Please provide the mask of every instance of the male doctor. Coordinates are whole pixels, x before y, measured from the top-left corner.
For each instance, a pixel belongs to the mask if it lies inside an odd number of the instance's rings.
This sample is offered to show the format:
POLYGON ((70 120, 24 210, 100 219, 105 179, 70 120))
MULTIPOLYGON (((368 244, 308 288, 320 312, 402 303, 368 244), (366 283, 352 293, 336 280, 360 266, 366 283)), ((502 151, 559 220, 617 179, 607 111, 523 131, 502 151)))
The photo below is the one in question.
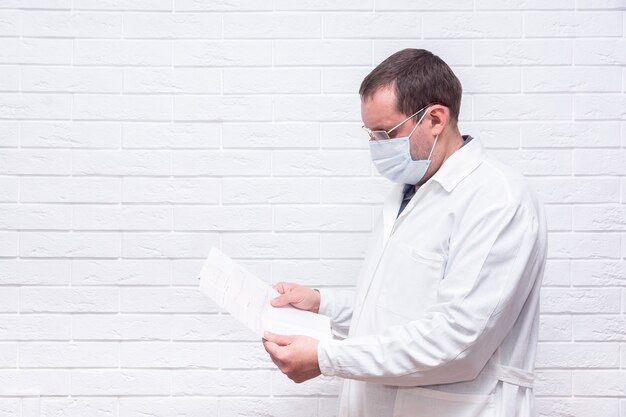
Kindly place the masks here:
POLYGON ((397 184, 385 201, 380 220, 375 228, 355 292, 308 288, 292 283, 279 283, 275 288, 282 294, 271 302, 276 306, 286 305, 330 316, 337 339, 322 342, 305 336, 265 335, 264 346, 278 368, 297 383, 322 375, 344 377, 338 416, 360 417, 416 416, 427 417, 510 417, 534 415, 533 394, 533 369, 538 335, 539 293, 546 255, 546 228, 543 208, 522 176, 489 155, 478 138, 460 135, 458 125, 462 86, 447 64, 427 50, 405 49, 387 58, 364 79, 360 88, 361 112, 374 166, 382 176, 397 184))

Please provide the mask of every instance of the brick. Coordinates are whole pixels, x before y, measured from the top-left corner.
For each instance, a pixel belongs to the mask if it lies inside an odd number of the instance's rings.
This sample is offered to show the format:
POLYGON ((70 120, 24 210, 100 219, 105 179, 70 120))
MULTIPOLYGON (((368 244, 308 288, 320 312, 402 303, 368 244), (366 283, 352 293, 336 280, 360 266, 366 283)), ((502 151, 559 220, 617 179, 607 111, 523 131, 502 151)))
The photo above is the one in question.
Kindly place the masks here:
POLYGON ((224 15, 224 39, 260 39, 305 38, 322 38, 322 15, 309 13, 308 14, 264 13, 252 14, 254 13, 235 13, 224 15))
POLYGON ((574 229, 583 231, 618 230, 626 231, 626 206, 619 205, 603 206, 574 206, 574 229))
POLYGON ((548 229, 550 231, 572 231, 572 211, 571 207, 567 206, 556 206, 552 205, 550 206, 545 206, 545 213, 547 221, 548 229))
POLYGON ((174 315, 172 318, 172 329, 171 338, 175 341, 213 341, 217 342, 244 341, 253 341, 258 343, 260 338, 237 320, 228 315, 174 315))
POLYGON ((321 182, 321 199, 322 203, 339 204, 379 204, 383 203, 385 198, 390 191, 391 185, 389 181, 383 178, 351 178, 347 179, 339 178, 324 178, 321 182))
POLYGON ((123 78, 124 92, 129 93, 151 93, 160 94, 169 93, 176 94, 180 93, 203 94, 220 94, 222 87, 222 78, 220 69, 176 68, 125 68, 123 78))
POLYGON ((626 150, 613 149, 609 150, 600 149, 588 150, 577 149, 573 151, 573 166, 575 174, 590 175, 626 175, 626 150))
POLYGON ((572 391, 572 371, 560 371, 538 370, 535 372, 534 389, 536 396, 540 398, 545 396, 562 397, 571 397, 572 391))
POLYGON ((119 344, 115 342, 22 342, 19 347, 20 357, 20 368, 88 368, 92 367, 105 368, 117 368, 119 365, 119 344))
POLYGON ((0 8, 12 8, 35 9, 39 9, 43 8, 48 9, 62 9, 67 10, 71 9, 71 0, 5 0, 0 4, 0 8))
POLYGON ((571 284, 571 279, 572 271, 571 261, 567 260, 549 260, 546 262, 542 285, 545 286, 554 286, 569 287, 571 284))
POLYGON ((88 177, 84 178, 76 177, 29 177, 20 177, 20 200, 24 203, 114 203, 120 201, 120 180, 117 178, 106 178, 88 177), (89 190, 88 194, 85 190, 89 190))
POLYGON ((219 344, 220 367, 224 369, 274 369, 275 366, 261 343, 256 342, 254 343, 241 343, 219 344))
POLYGON ((572 98, 564 95, 552 95, 548 97, 541 95, 481 95, 474 97, 473 104, 473 112, 475 120, 563 120, 565 119, 570 120, 572 116, 572 98))
POLYGON ((573 323, 573 333, 575 341, 626 341, 626 317, 617 315, 587 315, 578 317, 573 323))
MULTIPOLYGON (((475 138, 479 138, 486 148, 493 149, 506 149, 519 148, 521 139, 521 130, 524 124, 518 121, 508 122, 497 122, 493 121, 483 122, 471 122, 464 121, 459 123, 462 134, 469 134, 475 138)), ((537 124, 535 121, 533 125, 537 124)))
POLYGON ((174 0, 174 7, 176 11, 233 11, 237 12, 244 11, 269 11, 273 10, 273 0, 233 0, 226 2, 199 2, 196 0, 174 0))
POLYGON ((500 150, 490 152, 507 165, 517 169, 524 175, 528 176, 537 175, 568 175, 572 173, 572 153, 568 150, 548 150, 543 149, 539 150, 500 150))
POLYGON ((123 313, 216 313, 218 310, 214 303, 209 300, 196 288, 134 288, 123 288, 120 292, 120 311, 123 313))
POLYGON ((235 417, 245 415, 245 416, 258 417, 264 416, 287 417, 293 415, 294 410, 298 410, 298 415, 302 417, 319 417, 318 412, 317 399, 313 398, 288 398, 284 399, 268 398, 221 398, 219 402, 219 415, 222 417, 235 417))
POLYGON ((170 340, 172 332, 172 318, 168 315, 144 314, 128 314, 124 315, 110 314, 81 314, 73 316, 71 329, 72 333, 72 337, 74 341, 88 340, 97 340, 101 341, 116 340, 170 340))
POLYGON ((549 65, 572 65, 573 53, 572 41, 568 40, 477 40, 474 44, 474 62, 476 66, 525 66, 540 65, 544 66, 549 65))
POLYGON ((318 148, 319 144, 320 126, 315 123, 229 123, 223 125, 223 148, 318 148))
POLYGON ((316 176, 329 177, 362 176, 369 176, 371 172, 371 160, 369 152, 361 151, 336 151, 331 151, 314 152, 302 151, 275 151, 273 157, 273 174, 276 176, 296 176, 301 177, 316 176), (349 165, 346 161, 350 161, 349 165))
POLYGON ((562 68, 556 67, 550 68, 524 68, 523 73, 523 88, 524 92, 536 93, 541 92, 620 92, 622 83, 621 78, 621 69, 608 67, 566 67, 562 68))
POLYGON ((572 319, 571 315, 554 315, 542 315, 540 318, 539 337, 539 341, 543 342, 550 341, 572 341, 572 319))
POLYGON ((440 4, 434 3, 424 0, 414 1, 416 0, 375 0, 375 10, 416 10, 420 11, 427 10, 473 10, 473 2, 468 0, 456 0, 450 1, 440 4))
POLYGON ((218 398, 172 397, 159 397, 143 398, 121 397, 119 403, 119 417, 139 417, 147 415, 151 415, 155 417, 165 417, 179 413, 187 417, 218 417, 218 398))
POLYGON ((106 313, 117 312, 119 308, 118 301, 119 295, 117 289, 98 289, 92 288, 88 289, 76 288, 43 288, 23 288, 20 294, 20 311, 23 313, 84 313, 88 312, 101 313, 106 313))
POLYGON ((19 242, 19 234, 16 232, 12 232, 0 231, 0 257, 14 257, 18 256, 19 242))
POLYGON ((369 67, 361 68, 337 68, 329 67, 322 69, 322 76, 321 87, 323 93, 353 93, 357 92, 362 81, 370 71, 369 67))
POLYGON ((172 53, 171 42, 167 40, 76 40, 74 46, 74 65, 96 65, 119 66, 133 65, 150 66, 168 66, 172 64, 172 53))
MULTIPOLYGON (((71 330, 70 325, 70 315, 0 315, 0 340, 5 341, 45 340, 61 340, 66 341, 70 339, 71 330)), ((0 384, 1 387, 6 384, 0 384)))
POLYGON ((122 34, 122 16, 114 13, 86 13, 80 12, 76 13, 58 12, 31 12, 22 14, 22 36, 29 37, 80 38, 119 38, 122 34))
POLYGON ((540 417, 589 417, 601 415, 606 416, 618 416, 619 414, 617 399, 599 398, 601 399, 579 398, 561 398, 557 399, 547 398, 542 398, 537 401, 537 410, 540 417))
POLYGON ((164 176, 169 174, 170 155, 166 152, 158 151, 150 151, 128 150, 123 151, 113 150, 108 150, 86 151, 81 150, 73 153, 73 162, 72 167, 74 175, 134 176, 159 175, 164 176))
POLYGON ((4 11, 0 13, 0 36, 9 36, 20 37, 20 16, 19 12, 11 11, 4 11))
POLYGON ((274 210, 274 230, 279 231, 370 231, 372 227, 372 210, 368 207, 354 207, 328 206, 324 207, 310 206, 296 206, 294 207, 276 207, 274 210))
MULTIPOLYGON (((325 38, 353 38, 357 39, 370 38, 419 38, 422 34, 422 22, 421 15, 413 13, 373 13, 340 13, 326 14, 324 17, 324 34, 325 38)), ((425 28, 428 27, 428 23, 424 23, 425 28)))
POLYGON ((424 27, 423 32, 424 38, 476 38, 480 39, 491 38, 519 38, 522 34, 522 15, 513 13, 482 13, 478 12, 458 13, 451 13, 447 12, 429 14, 428 18, 424 20, 424 27))
POLYGON ((71 279, 72 285, 87 286, 93 285, 98 286, 102 285, 129 286, 141 285, 145 291, 145 286, 168 286, 171 281, 172 272, 171 270, 170 261, 164 260, 73 260, 72 264, 71 279))
POLYGON ((26 95, 8 94, 0 94, 0 119, 69 119, 71 112, 71 96, 67 94, 30 94, 26 95))
POLYGON ((80 417, 88 414, 93 417, 112 417, 117 415, 118 402, 117 398, 77 397, 61 398, 50 397, 46 398, 42 398, 39 402, 37 411, 44 415, 49 416, 59 417, 63 416, 68 417, 80 417))
POLYGON ((254 207, 216 207, 196 206, 174 207, 174 230, 181 231, 244 231, 248 230, 263 231, 268 231, 272 230, 273 210, 269 207, 256 206, 254 207))
POLYGON ((619 147, 619 132, 620 128, 619 123, 609 122, 579 122, 555 123, 551 122, 549 123, 539 123, 523 124, 521 128, 522 146, 527 147, 536 147, 540 148, 549 147, 562 147, 566 148, 575 147, 595 148, 610 147, 619 147))
POLYGON ((124 368, 164 368, 168 369, 185 368, 217 368, 220 362, 219 355, 220 345, 215 343, 169 342, 125 342, 121 344, 121 356, 120 365, 124 368))
POLYGON ((173 50, 173 66, 210 67, 255 66, 272 66, 272 43, 269 41, 241 41, 237 40, 215 41, 191 41, 175 40, 173 50))
POLYGON ((320 144, 322 149, 360 149, 369 151, 369 147, 368 143, 369 137, 362 127, 364 125, 360 122, 325 122, 320 124, 320 144))
POLYGON ((284 40, 274 41, 274 65, 279 66, 336 66, 371 65, 372 47, 371 42, 360 40, 300 40, 296 41, 284 40))
POLYGON ((320 200, 320 191, 319 180, 312 178, 301 178, 297 179, 285 178, 253 178, 247 179, 225 178, 222 182, 222 200, 223 204, 263 204, 318 203, 320 200))
POLYGON ((602 313, 607 314, 620 312, 620 294, 612 289, 573 289, 551 288, 542 288, 541 311, 545 313, 602 313))
POLYGON ((103 395, 170 395, 171 376, 168 370, 76 370, 72 372, 72 382, 71 393, 73 396, 80 395, 87 395, 92 396, 103 395))
POLYGON ((545 9, 574 10, 574 0, 557 0, 549 2, 545 2, 540 0, 476 0, 475 7, 478 10, 526 10, 545 9))
POLYGON ((63 150, 0 150, 0 174, 19 175, 69 175, 71 172, 71 152, 63 150))
POLYGON ((148 95, 96 95, 86 94, 84 95, 77 95, 74 100, 73 113, 73 118, 79 120, 119 120, 126 121, 130 120, 143 121, 153 121, 166 120, 168 121, 172 119, 172 105, 173 101, 172 97, 148 95))
POLYGON ((573 373, 573 394, 577 396, 610 396, 623 397, 626 393, 626 371, 578 371, 573 373))
POLYGON ((15 92, 19 91, 20 85, 20 72, 18 66, 0 66, 0 92, 15 92))
POLYGON ((122 147, 131 149, 135 148, 150 149, 185 149, 190 148, 205 149, 215 149, 220 147, 220 141, 222 134, 222 126, 218 124, 174 123, 154 123, 130 122, 124 124, 122 130, 122 147))
POLYGON ((0 370, 0 395, 5 396, 67 396, 70 392, 70 371, 44 370, 0 370))
POLYGON ((626 286, 626 262, 618 260, 575 260, 572 264, 572 283, 576 286, 626 286))
POLYGON ((17 313, 19 310, 19 298, 20 290, 18 287, 14 287, 2 286, 2 293, 0 293, 0 313, 17 313))
POLYGON ((319 69, 301 68, 234 68, 224 72, 223 89, 225 94, 270 94, 309 93, 319 93, 321 89, 320 73, 319 69))
POLYGON ((619 183, 616 178, 589 178, 579 177, 575 178, 561 177, 550 178, 549 176, 544 178, 530 178, 529 182, 531 186, 537 193, 543 202, 548 203, 562 204, 569 203, 606 203, 619 202, 619 183))
POLYGON ((131 39, 137 38, 146 39, 173 39, 200 38, 204 39, 219 38, 222 36, 222 16, 215 14, 171 13, 170 14, 160 13, 128 13, 124 15, 124 39, 131 39))
POLYGON ((15 203, 18 199, 18 195, 19 181, 17 177, 0 177, 0 203, 15 203))
POLYGON ((0 228, 7 230, 32 230, 36 229, 45 230, 67 230, 71 229, 71 208, 55 205, 26 205, 4 204, 0 206, 0 228))
POLYGON ((397 51, 407 48, 421 48, 426 49, 438 56, 451 66, 473 66, 473 40, 434 40, 430 39, 422 40, 417 43, 413 40, 393 40, 373 40, 373 53, 372 64, 378 64, 397 51))
POLYGON ((233 258, 262 258, 277 259, 288 258, 318 258, 320 253, 320 242, 319 235, 315 233, 275 233, 271 234, 265 233, 230 233, 222 235, 221 239, 223 251, 233 258))
POLYGON ((574 99, 574 116, 576 120, 626 120, 626 96, 621 95, 591 95, 579 96, 574 99))
POLYGON ((314 97, 292 96, 283 96, 275 98, 274 111, 276 120, 283 121, 303 120, 306 121, 351 121, 360 120, 358 106, 358 99, 354 97, 314 97))
POLYGON ((321 235, 321 257, 331 259, 363 259, 365 256, 365 252, 369 243, 370 233, 358 232, 353 233, 325 233, 321 235))
MULTIPOLYGON (((2 276, 2 283, 6 285, 22 285, 26 286, 45 285, 68 285, 70 282, 70 260, 64 260, 40 259, 25 260, 21 259, 17 260, 9 259, 0 260, 0 276, 2 276)), ((13 242, 8 239, 10 243, 18 243, 17 239, 13 242)), ((13 247, 17 252, 17 244, 13 247)), ((13 234, 17 238, 17 233, 13 234)), ((4 235, 3 239, 8 236, 4 235)))
POLYGON ((179 121, 201 121, 205 122, 210 121, 216 122, 227 121, 267 121, 271 120, 272 107, 270 98, 266 97, 240 96, 206 96, 188 95, 190 96, 177 95, 174 99, 174 120, 179 121))
POLYGON ((122 184, 122 201, 128 203, 196 203, 217 204, 219 201, 220 186, 218 180, 214 179, 192 178, 176 178, 172 179, 166 178, 161 179, 149 178, 124 178, 122 184))
POLYGON ((288 282, 295 281, 303 285, 312 286, 353 286, 358 276, 361 265, 359 261, 351 260, 276 260, 272 262, 272 283, 284 281, 288 282))
POLYGON ((73 63, 72 58, 73 53, 72 46, 72 40, 66 39, 28 39, 0 38, 0 61, 4 64, 33 64, 56 65, 69 65, 73 63))
POLYGON ((19 143, 19 122, 15 121, 4 121, 0 120, 0 148, 9 147, 17 147, 19 143))
POLYGON ((178 151, 172 154, 172 166, 173 174, 177 176, 196 176, 200 175, 205 176, 266 176, 270 174, 271 170, 271 156, 269 152, 265 151, 239 151, 235 152, 231 151, 214 152, 208 151, 196 151, 192 152, 184 151, 178 151))
POLYGON ((73 7, 78 10, 115 10, 138 11, 172 11, 172 0, 109 0, 105 1, 97 0, 74 0, 73 7))
POLYGON ((517 93, 521 92, 522 80, 522 70, 518 68, 505 68, 459 67, 453 69, 455 74, 461 82, 464 93, 477 93, 481 94, 488 93, 517 93))
POLYGON ((171 373, 172 381, 172 395, 177 396, 202 395, 224 396, 249 395, 258 396, 263 395, 268 396, 271 392, 271 386, 268 382, 271 374, 270 371, 262 370, 246 371, 224 370, 216 371, 194 370, 196 371, 176 370, 171 373))
POLYGON ((560 259, 583 258, 619 258, 619 247, 620 249, 619 235, 614 233, 596 233, 588 232, 566 233, 556 232, 551 234, 551 245, 548 251, 548 258, 560 259))
POLYGON ((592 37, 601 37, 622 36, 621 18, 617 13, 605 12, 581 12, 583 11, 569 12, 560 11, 556 12, 538 12, 526 13, 524 17, 524 35, 529 38, 538 37, 583 37, 587 38, 592 37))
POLYGON ((177 232, 173 233, 161 232, 127 232, 122 235, 122 256, 126 258, 205 258, 209 252, 210 247, 217 244, 219 236, 216 234, 210 234, 205 232, 199 233, 187 233, 177 232))
POLYGON ((626 40, 620 39, 600 39, 596 40, 588 39, 577 39, 574 43, 574 55, 575 57, 574 64, 579 65, 624 65, 626 62, 626 40))
POLYGON ((120 256, 120 238, 119 233, 93 232, 77 232, 73 233, 63 232, 34 232, 22 232, 20 236, 20 256, 32 258, 59 257, 75 258, 86 257, 104 258, 109 257, 116 257, 120 256))
POLYGON ((121 124, 112 122, 84 122, 74 121, 70 122, 64 121, 52 122, 24 121, 21 125, 20 145, 23 147, 44 148, 89 148, 104 149, 119 148, 121 140, 121 124))
POLYGON ((536 368, 619 368, 619 344, 581 343, 540 343, 538 347, 536 363, 536 368))
POLYGON ((91 205, 74 205, 72 213, 72 229, 78 230, 172 230, 173 222, 172 209, 165 207, 143 206, 134 205, 130 206, 91 205))

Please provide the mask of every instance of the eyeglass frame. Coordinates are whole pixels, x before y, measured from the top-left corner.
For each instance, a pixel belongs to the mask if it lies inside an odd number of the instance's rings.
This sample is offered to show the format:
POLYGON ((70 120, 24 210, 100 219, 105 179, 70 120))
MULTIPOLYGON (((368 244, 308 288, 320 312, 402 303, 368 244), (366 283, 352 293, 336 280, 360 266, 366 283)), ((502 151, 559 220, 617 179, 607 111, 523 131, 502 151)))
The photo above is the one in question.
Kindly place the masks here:
POLYGON ((363 124, 362 127, 368 134, 371 140, 388 140, 392 138, 388 134, 390 133, 415 116, 428 107, 431 103, 425 106, 390 129, 386 131, 384 130, 372 130, 368 128, 363 124), (382 133, 387 137, 377 138, 373 135, 376 133, 382 133))

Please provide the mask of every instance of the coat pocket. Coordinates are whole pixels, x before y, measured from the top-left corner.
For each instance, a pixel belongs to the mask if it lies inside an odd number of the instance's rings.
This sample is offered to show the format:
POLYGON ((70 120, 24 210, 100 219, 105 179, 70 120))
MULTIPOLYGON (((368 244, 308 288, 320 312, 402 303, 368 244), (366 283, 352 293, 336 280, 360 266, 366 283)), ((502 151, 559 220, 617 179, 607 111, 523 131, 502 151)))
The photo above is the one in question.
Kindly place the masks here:
POLYGON ((438 290, 443 274, 445 260, 441 254, 421 250, 405 244, 399 243, 393 248, 394 254, 381 272, 386 276, 382 277, 383 283, 377 301, 377 306, 405 319, 412 320, 420 318, 426 309, 436 303, 438 290))
POLYGON ((417 387, 406 388, 400 387, 397 392, 396 400, 394 406, 393 417, 495 417, 495 395, 491 394, 487 395, 459 394, 417 387))

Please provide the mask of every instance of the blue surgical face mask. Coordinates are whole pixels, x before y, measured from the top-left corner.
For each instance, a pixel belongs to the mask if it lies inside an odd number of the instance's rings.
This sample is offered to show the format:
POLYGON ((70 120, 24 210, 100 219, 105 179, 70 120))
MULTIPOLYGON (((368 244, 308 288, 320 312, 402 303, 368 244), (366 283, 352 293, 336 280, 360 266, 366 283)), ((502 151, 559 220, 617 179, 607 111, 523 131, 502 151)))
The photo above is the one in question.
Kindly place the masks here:
POLYGON ((369 140, 372 161, 378 172, 383 176, 393 182, 407 184, 416 184, 423 178, 426 173, 431 161, 431 157, 435 147, 438 138, 437 134, 427 160, 413 160, 410 151, 410 137, 421 122, 425 116, 427 112, 424 113, 408 136, 399 138, 380 140, 369 140))

